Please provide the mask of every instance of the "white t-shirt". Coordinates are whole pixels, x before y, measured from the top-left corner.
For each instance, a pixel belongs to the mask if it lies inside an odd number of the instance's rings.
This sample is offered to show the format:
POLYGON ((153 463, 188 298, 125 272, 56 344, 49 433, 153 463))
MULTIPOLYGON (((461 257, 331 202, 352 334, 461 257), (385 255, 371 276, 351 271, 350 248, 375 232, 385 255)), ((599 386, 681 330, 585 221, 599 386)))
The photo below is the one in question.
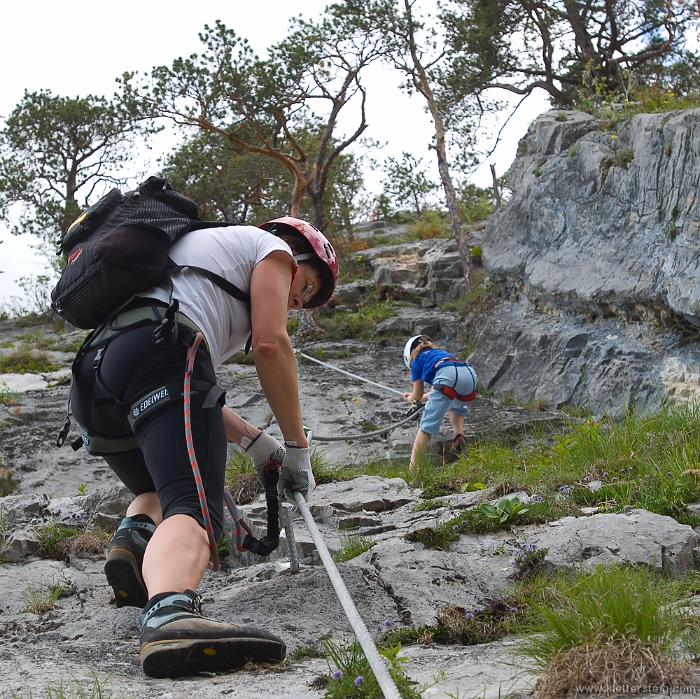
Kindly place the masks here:
MULTIPOLYGON (((189 232, 174 244, 170 251, 170 257, 179 265, 194 265, 216 273, 235 285, 242 291, 249 293, 251 276, 254 266, 274 251, 281 250, 292 256, 292 251, 284 241, 268 232, 253 226, 242 225, 219 228, 206 228, 189 232)), ((178 299, 180 310, 203 331, 215 369, 237 351, 244 347, 251 333, 250 306, 236 299, 194 270, 185 269, 172 276, 173 290, 172 297, 178 299)), ((169 302, 169 289, 156 287, 140 295, 169 302)))

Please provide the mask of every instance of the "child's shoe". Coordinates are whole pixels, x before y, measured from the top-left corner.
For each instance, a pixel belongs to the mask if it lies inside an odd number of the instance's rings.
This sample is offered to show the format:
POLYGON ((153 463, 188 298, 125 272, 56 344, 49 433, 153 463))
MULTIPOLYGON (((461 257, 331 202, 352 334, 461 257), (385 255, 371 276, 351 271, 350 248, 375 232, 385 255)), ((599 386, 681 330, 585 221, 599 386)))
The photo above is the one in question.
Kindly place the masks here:
POLYGON ((452 441, 451 452, 453 454, 458 454, 462 453, 465 449, 466 445, 466 440, 463 434, 457 434, 452 441))

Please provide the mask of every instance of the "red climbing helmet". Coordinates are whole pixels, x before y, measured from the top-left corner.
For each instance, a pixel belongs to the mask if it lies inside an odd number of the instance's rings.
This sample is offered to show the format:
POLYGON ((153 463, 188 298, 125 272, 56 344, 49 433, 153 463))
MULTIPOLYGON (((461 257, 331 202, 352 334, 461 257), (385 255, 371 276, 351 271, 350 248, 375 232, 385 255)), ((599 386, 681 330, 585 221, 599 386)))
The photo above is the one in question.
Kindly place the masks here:
POLYGON ((304 308, 313 308, 321 306, 328 302, 334 292, 337 283, 339 267, 336 253, 332 245, 322 232, 311 224, 303 220, 289 216, 285 216, 262 224, 258 227, 278 236, 288 233, 292 235, 300 235, 307 240, 313 249, 314 253, 301 254, 294 256, 297 262, 314 257, 318 258, 323 263, 320 267, 322 278, 322 286, 308 302, 304 303, 304 308))

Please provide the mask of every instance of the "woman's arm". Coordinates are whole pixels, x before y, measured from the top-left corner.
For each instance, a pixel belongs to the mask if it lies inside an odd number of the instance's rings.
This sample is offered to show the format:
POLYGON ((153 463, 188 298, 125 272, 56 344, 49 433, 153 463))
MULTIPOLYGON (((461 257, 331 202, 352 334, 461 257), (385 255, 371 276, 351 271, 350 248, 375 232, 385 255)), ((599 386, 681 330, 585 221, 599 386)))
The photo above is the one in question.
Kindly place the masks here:
MULTIPOLYGON (((295 442, 298 447, 307 447, 308 443, 304 432, 299 401, 295 354, 287 332, 287 311, 292 277, 293 261, 288 253, 275 250, 254 267, 250 284, 252 336, 252 351, 261 386, 286 442, 295 442)), ((230 426, 235 429, 236 421, 229 418, 230 426)))

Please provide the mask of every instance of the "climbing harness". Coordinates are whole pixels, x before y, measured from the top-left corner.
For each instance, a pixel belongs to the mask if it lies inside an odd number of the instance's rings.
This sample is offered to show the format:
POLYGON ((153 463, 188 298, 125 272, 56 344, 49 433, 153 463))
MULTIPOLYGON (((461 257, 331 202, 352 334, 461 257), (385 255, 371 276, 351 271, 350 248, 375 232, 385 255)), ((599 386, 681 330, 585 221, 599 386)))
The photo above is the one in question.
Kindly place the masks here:
POLYGON ((434 363, 433 368, 437 369, 444 365, 454 366, 455 376, 454 383, 452 387, 444 385, 434 385, 433 388, 450 398, 465 402, 473 400, 477 397, 478 393, 477 387, 472 393, 465 395, 459 395, 453 387, 457 385, 458 377, 457 367, 464 366, 470 372, 475 388, 477 383, 473 368, 467 363, 454 356, 446 356, 434 363))
MULTIPOLYGON (((265 465, 265 491, 267 507, 267 535, 261 539, 257 539, 239 512, 228 488, 224 487, 224 499, 234 524, 234 543, 238 551, 248 550, 262 556, 267 556, 279 546, 279 501, 277 495, 277 485, 281 463, 271 460, 265 465)), ((202 332, 197 332, 192 344, 188 349, 183 391, 184 405, 185 434, 187 449, 195 480, 203 520, 209 541, 211 556, 208 568, 213 571, 219 570, 219 562, 217 546, 211 523, 202 480, 195 453, 191 428, 191 377, 197 350, 203 339, 202 332)))
POLYGON ((303 495, 299 491, 294 491, 295 500, 330 579, 347 617, 371 667, 384 695, 385 699, 401 699, 401 696, 388 670, 376 648, 374 642, 351 597, 316 525, 303 495))

